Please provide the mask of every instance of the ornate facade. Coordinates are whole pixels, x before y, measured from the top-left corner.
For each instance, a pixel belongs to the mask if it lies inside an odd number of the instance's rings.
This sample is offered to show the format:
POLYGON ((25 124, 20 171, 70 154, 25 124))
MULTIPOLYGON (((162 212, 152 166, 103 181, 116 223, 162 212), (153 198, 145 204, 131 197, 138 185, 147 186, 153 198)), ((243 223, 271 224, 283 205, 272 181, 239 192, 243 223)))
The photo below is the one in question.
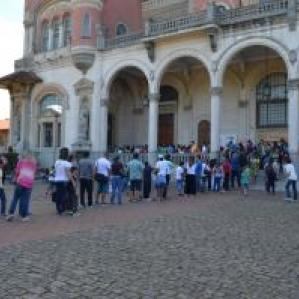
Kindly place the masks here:
POLYGON ((18 151, 28 149, 39 154, 41 161, 48 165, 61 145, 76 149, 89 149, 95 154, 108 151, 110 146, 127 144, 134 145, 148 144, 150 154, 155 154, 158 144, 187 144, 192 140, 209 144, 213 153, 229 139, 273 140, 283 138, 288 139, 291 153, 297 153, 299 138, 299 109, 298 104, 299 70, 298 58, 299 44, 299 26, 297 20, 299 12, 299 2, 295 0, 262 0, 258 2, 227 0, 210 2, 203 0, 26 0, 24 19, 25 33, 23 58, 15 62, 15 73, 0 79, 0 87, 9 89, 11 97, 11 114, 12 126, 10 142, 18 151))

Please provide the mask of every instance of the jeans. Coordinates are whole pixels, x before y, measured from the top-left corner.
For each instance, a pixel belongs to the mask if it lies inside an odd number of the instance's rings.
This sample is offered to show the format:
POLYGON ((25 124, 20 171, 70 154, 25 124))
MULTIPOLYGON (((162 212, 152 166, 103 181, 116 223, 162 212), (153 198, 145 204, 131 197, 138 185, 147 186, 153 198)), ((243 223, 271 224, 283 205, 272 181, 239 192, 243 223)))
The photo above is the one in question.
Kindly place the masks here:
POLYGON ((10 206, 9 213, 11 215, 13 215, 15 213, 16 207, 19 200, 19 215, 23 218, 24 218, 28 216, 28 211, 29 201, 32 189, 21 187, 23 186, 17 185, 15 189, 13 198, 10 206))
POLYGON ((67 187, 68 182, 56 182, 56 190, 55 195, 56 209, 58 214, 60 215, 64 212, 67 195, 68 192, 67 187))
POLYGON ((200 175, 196 175, 196 191, 199 192, 201 191, 202 187, 202 176, 200 175))
POLYGON ((232 188, 234 188, 235 178, 237 179, 237 183, 239 188, 241 187, 240 176, 240 170, 238 169, 234 169, 236 170, 232 170, 231 179, 231 184, 232 188))
POLYGON ((289 189, 292 184, 293 194, 293 199, 296 200, 297 200, 297 181, 295 180, 288 180, 285 187, 286 191, 286 196, 287 198, 291 198, 290 190, 289 189))
POLYGON ((219 192, 220 191, 221 177, 214 177, 214 182, 213 191, 219 192))
POLYGON ((88 199, 88 206, 92 206, 93 202, 92 198, 93 188, 93 183, 92 179, 82 178, 80 180, 80 202, 81 206, 85 207, 86 206, 85 201, 85 192, 87 193, 88 199))
POLYGON ((266 190, 269 194, 271 190, 272 188, 272 193, 275 193, 275 180, 273 179, 268 179, 266 183, 266 190))
POLYGON ((121 176, 112 176, 111 179, 112 189, 111 202, 113 205, 116 194, 118 198, 118 204, 121 204, 122 202, 122 194, 123 184, 123 180, 121 176))
POLYGON ((6 213, 6 198, 5 193, 3 188, 0 188, 0 196, 1 206, 0 215, 5 215, 6 213))
POLYGON ((184 190, 183 181, 183 179, 179 179, 181 180, 176 180, 176 187, 178 194, 183 194, 184 190))

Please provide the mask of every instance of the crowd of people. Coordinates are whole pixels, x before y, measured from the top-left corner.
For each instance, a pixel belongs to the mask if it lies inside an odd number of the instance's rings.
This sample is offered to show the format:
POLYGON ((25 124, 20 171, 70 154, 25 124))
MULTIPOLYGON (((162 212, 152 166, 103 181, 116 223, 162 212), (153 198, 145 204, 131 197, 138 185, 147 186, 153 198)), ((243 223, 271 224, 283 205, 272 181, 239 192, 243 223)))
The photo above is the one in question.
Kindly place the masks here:
MULTIPOLYGON (((221 148, 217 156, 213 158, 209 157, 208 147, 204 145, 200 148, 194 142, 190 142, 188 153, 183 159, 176 163, 172 159, 173 150, 158 154, 158 161, 152 165, 147 162, 142 162, 140 158, 140 151, 133 151, 131 160, 126 163, 122 163, 120 153, 115 153, 113 159, 109 160, 105 155, 95 161, 91 159, 89 152, 84 152, 80 159, 76 159, 67 148, 62 148, 57 161, 48 176, 49 185, 46 194, 55 204, 58 215, 69 214, 74 216, 78 215, 79 208, 84 209, 98 205, 104 205, 108 203, 121 205, 127 196, 129 202, 137 202, 143 199, 154 200, 160 202, 167 199, 170 182, 174 182, 178 197, 188 197, 208 191, 219 192, 227 192, 231 190, 241 190, 243 199, 248 194, 251 184, 254 184, 259 173, 264 170, 266 192, 275 194, 275 186, 278 179, 286 178, 286 199, 291 200, 291 192, 293 200, 297 200, 297 175, 288 153, 287 143, 282 140, 279 142, 254 144, 250 141, 238 144, 230 143, 225 148, 221 148)), ((37 169, 37 163, 32 155, 26 154, 17 164, 14 175, 15 190, 10 206, 6 215, 6 198, 2 181, 5 162, 0 158, 0 187, 1 215, 7 216, 8 222, 13 220, 17 205, 19 203, 19 214, 23 221, 27 221, 31 212, 30 198, 37 169)))

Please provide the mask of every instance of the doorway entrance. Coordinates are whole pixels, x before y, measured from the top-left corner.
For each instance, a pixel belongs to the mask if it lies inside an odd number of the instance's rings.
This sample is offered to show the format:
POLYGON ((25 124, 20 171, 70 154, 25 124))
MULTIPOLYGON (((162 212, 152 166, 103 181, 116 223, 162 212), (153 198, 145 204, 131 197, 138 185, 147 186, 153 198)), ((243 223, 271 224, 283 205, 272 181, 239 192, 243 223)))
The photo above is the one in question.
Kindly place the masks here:
POLYGON ((159 132, 158 141, 159 145, 169 145, 174 143, 174 114, 170 113, 168 114, 160 114, 159 117, 159 132))
POLYGON ((198 127, 198 145, 201 146, 204 144, 206 145, 210 145, 210 122, 207 120, 203 120, 199 122, 198 127))

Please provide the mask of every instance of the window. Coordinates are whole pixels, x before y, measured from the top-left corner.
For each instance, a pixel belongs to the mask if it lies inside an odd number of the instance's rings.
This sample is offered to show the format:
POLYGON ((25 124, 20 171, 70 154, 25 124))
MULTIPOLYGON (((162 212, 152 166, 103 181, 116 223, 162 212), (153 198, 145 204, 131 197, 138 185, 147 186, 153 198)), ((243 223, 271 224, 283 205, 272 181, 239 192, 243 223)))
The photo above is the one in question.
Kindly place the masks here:
POLYGON ((42 43, 41 48, 43 52, 47 52, 49 49, 49 24, 46 22, 45 22, 42 27, 42 43))
POLYGON ((54 95, 50 94, 43 97, 40 103, 40 112, 41 116, 43 114, 55 113, 60 114, 62 113, 62 101, 57 95, 53 94, 54 95))
POLYGON ((91 35, 91 25, 90 16, 89 14, 85 14, 82 21, 81 28, 81 36, 84 37, 90 37, 91 35))
POLYGON ((257 128, 278 127, 285 127, 287 124, 287 75, 284 73, 273 73, 268 76, 261 81, 256 88, 256 94, 257 116, 257 128))
POLYGON ((165 85, 166 86, 161 86, 160 91, 160 102, 168 102, 177 101, 178 99, 178 93, 176 89, 171 86, 165 85))
POLYGON ((42 147, 51 148, 56 147, 61 145, 61 118, 63 110, 62 102, 61 98, 54 94, 46 94, 41 100, 39 104, 39 118, 38 123, 39 123, 37 140, 37 144, 42 147))
POLYGON ((116 30, 116 35, 119 36, 126 35, 127 33, 127 26, 121 23, 122 24, 118 24, 116 30))
POLYGON ((59 22, 56 18, 53 22, 52 26, 53 32, 53 49, 57 49, 59 46, 59 39, 60 33, 59 22))
POLYGON ((43 143, 44 147, 49 148, 53 146, 53 123, 51 122, 47 122, 43 123, 43 134, 44 138, 43 143))
POLYGON ((63 19, 63 46, 65 47, 69 45, 70 44, 71 36, 71 21, 71 17, 67 15, 63 19))

